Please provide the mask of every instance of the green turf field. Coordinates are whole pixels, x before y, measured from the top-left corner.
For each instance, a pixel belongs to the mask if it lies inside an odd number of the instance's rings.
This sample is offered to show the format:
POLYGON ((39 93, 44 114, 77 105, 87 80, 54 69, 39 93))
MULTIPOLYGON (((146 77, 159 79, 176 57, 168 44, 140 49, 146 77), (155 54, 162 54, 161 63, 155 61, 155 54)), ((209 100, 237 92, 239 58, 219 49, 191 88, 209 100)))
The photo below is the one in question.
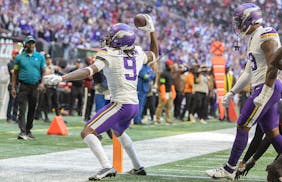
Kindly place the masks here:
MULTIPOLYGON (((0 159, 14 157, 36 154, 41 154, 51 152, 67 150, 84 147, 87 145, 82 141, 80 137, 80 133, 84 125, 80 117, 64 117, 65 120, 68 121, 67 126, 70 135, 66 136, 46 135, 46 132, 50 124, 39 121, 34 121, 34 127, 32 131, 37 140, 30 141, 24 141, 16 139, 19 132, 18 126, 15 124, 7 124, 4 120, 0 120, 0 152, 1 154, 0 159)), ((234 124, 226 123, 221 123, 214 121, 209 122, 206 126, 199 123, 193 124, 189 124, 186 122, 175 121, 175 125, 134 125, 130 127, 127 131, 134 141, 174 135, 181 134, 203 131, 207 131, 228 128, 236 126, 234 124)), ((103 133, 103 144, 110 144, 111 140, 103 133)))
MULTIPOLYGON (((67 125, 69 132, 68 136, 45 135, 50 124, 39 121, 35 121, 34 124, 33 133, 36 139, 27 141, 17 140, 16 138, 19 131, 17 125, 13 124, 8 124, 5 120, 0 120, 0 159, 5 159, 9 158, 39 154, 43 154, 52 152, 69 150, 79 148, 87 148, 86 144, 80 139, 80 132, 83 127, 82 119, 78 117, 64 117, 65 120, 68 121, 67 125)), ((228 159, 229 150, 225 150, 223 151, 201 156, 147 168, 148 176, 143 176, 139 177, 128 175, 119 175, 115 178, 113 178, 103 181, 151 181, 155 182, 160 181, 211 181, 205 174, 204 171, 208 169, 220 166, 228 159)), ((219 122, 214 120, 209 120, 208 124, 204 125, 199 123, 193 124, 189 124, 186 122, 175 121, 173 125, 134 125, 127 131, 134 141, 174 135, 205 131, 209 131, 221 129, 235 127, 234 123, 219 122)), ((257 164, 247 177, 243 177, 244 181, 265 181, 266 177, 265 166, 275 158, 275 152, 272 147, 257 164)), ((110 144, 111 142, 107 136, 103 134, 102 144, 110 144)))

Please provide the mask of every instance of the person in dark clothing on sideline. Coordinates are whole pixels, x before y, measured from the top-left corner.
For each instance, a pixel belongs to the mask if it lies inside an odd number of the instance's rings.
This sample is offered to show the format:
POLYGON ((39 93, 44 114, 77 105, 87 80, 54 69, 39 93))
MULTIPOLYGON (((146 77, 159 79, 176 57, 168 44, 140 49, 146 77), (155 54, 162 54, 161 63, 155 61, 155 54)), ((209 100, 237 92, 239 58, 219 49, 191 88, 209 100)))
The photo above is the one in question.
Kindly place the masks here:
MULTIPOLYGON (((71 93, 71 97, 70 110, 69 115, 73 115, 73 111, 75 104, 76 99, 78 99, 77 108, 77 112, 79 116, 82 116, 83 97, 84 94, 83 89, 83 81, 81 80, 77 80, 75 81, 71 81, 72 83, 71 93)), ((75 68, 72 69, 68 72, 72 72, 81 68, 81 59, 77 59, 75 63, 75 68)))
POLYGON ((12 123, 18 122, 17 121, 17 117, 18 107, 17 98, 14 98, 12 95, 11 89, 12 87, 12 75, 14 71, 14 62, 15 58, 19 53, 20 52, 16 49, 15 49, 13 50, 12 51, 12 58, 8 64, 7 65, 10 78, 10 81, 8 87, 9 95, 9 99, 7 111, 7 122, 12 123))
MULTIPOLYGON (((90 120, 91 116, 91 112, 93 107, 94 101, 95 92, 94 87, 93 80, 93 76, 91 76, 83 80, 83 84, 84 88, 87 88, 87 98, 86 107, 84 115, 84 120, 86 121, 90 120)), ((85 60, 86 65, 88 66, 94 63, 94 59, 90 57, 87 57, 85 60)))

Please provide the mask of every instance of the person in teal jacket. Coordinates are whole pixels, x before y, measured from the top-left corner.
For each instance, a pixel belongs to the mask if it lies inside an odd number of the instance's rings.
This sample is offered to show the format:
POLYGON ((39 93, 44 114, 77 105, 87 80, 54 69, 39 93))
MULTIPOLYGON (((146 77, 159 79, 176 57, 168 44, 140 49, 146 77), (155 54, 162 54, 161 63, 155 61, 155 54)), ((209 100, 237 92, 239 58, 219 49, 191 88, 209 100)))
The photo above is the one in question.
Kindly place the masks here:
POLYGON ((17 139, 33 139, 34 137, 31 132, 33 126, 34 114, 37 102, 38 91, 43 91, 44 85, 42 77, 44 76, 45 72, 46 64, 45 59, 40 53, 35 51, 35 44, 36 40, 31 36, 26 36, 24 43, 24 49, 21 54, 20 54, 15 58, 14 67, 14 72, 12 78, 12 89, 11 91, 14 98, 17 95, 19 107, 18 121, 19 129, 20 127, 20 132, 17 139), (17 81, 19 84, 19 90, 16 94, 16 85, 17 81), (27 111, 27 104, 28 106, 27 118, 25 120, 26 109, 27 111))

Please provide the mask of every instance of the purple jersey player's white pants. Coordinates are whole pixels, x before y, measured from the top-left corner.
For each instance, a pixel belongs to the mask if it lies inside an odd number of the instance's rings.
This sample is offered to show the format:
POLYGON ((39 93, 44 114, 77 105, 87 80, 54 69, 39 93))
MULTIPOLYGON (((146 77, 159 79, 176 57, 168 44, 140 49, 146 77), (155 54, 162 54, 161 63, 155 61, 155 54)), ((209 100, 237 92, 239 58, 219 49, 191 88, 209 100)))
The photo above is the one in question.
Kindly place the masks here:
POLYGON ((272 95, 266 104, 260 107, 255 106, 253 102, 254 98, 259 95, 262 89, 263 85, 264 84, 261 84, 255 87, 252 94, 251 95, 247 100, 244 105, 241 111, 238 121, 238 125, 243 126, 252 127, 250 126, 254 125, 257 121, 261 128, 262 128, 263 132, 268 132, 272 130, 277 127, 278 127, 279 121, 279 112, 278 103, 280 99, 281 95, 282 85, 281 83, 278 79, 275 83, 274 87, 274 91, 272 95))
POLYGON ((132 119, 137 115, 139 107, 139 104, 122 104, 114 102, 111 102, 99 110, 90 120, 86 122, 85 126, 92 127, 90 128, 94 129, 97 134, 100 134, 111 129, 119 133, 120 134, 124 132, 129 126, 131 122, 132 119))

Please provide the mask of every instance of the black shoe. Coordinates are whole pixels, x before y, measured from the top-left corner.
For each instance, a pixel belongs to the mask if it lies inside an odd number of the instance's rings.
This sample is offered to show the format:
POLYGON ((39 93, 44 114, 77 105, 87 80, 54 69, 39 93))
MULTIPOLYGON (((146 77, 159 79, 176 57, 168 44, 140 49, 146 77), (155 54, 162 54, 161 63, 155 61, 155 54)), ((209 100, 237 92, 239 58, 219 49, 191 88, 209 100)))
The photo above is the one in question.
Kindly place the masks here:
POLYGON ((133 169, 129 171, 129 174, 138 175, 146 175, 146 171, 145 171, 144 167, 140 167, 139 169, 133 169))
POLYGON ((30 131, 29 133, 28 131, 27 136, 30 140, 31 139, 35 139, 35 138, 30 131))
POLYGON ((114 168, 103 168, 105 169, 101 169, 98 173, 91 177, 89 177, 89 180, 93 181, 100 180, 107 177, 115 177, 117 172, 116 171, 114 168))
POLYGON ((8 118, 7 123, 14 124, 17 122, 11 119, 9 119, 8 118))
POLYGON ((52 122, 48 119, 50 118, 46 118, 45 117, 44 122, 48 123, 52 122))
POLYGON ((22 140, 27 140, 28 138, 28 137, 25 133, 21 132, 18 136, 17 139, 22 140))

